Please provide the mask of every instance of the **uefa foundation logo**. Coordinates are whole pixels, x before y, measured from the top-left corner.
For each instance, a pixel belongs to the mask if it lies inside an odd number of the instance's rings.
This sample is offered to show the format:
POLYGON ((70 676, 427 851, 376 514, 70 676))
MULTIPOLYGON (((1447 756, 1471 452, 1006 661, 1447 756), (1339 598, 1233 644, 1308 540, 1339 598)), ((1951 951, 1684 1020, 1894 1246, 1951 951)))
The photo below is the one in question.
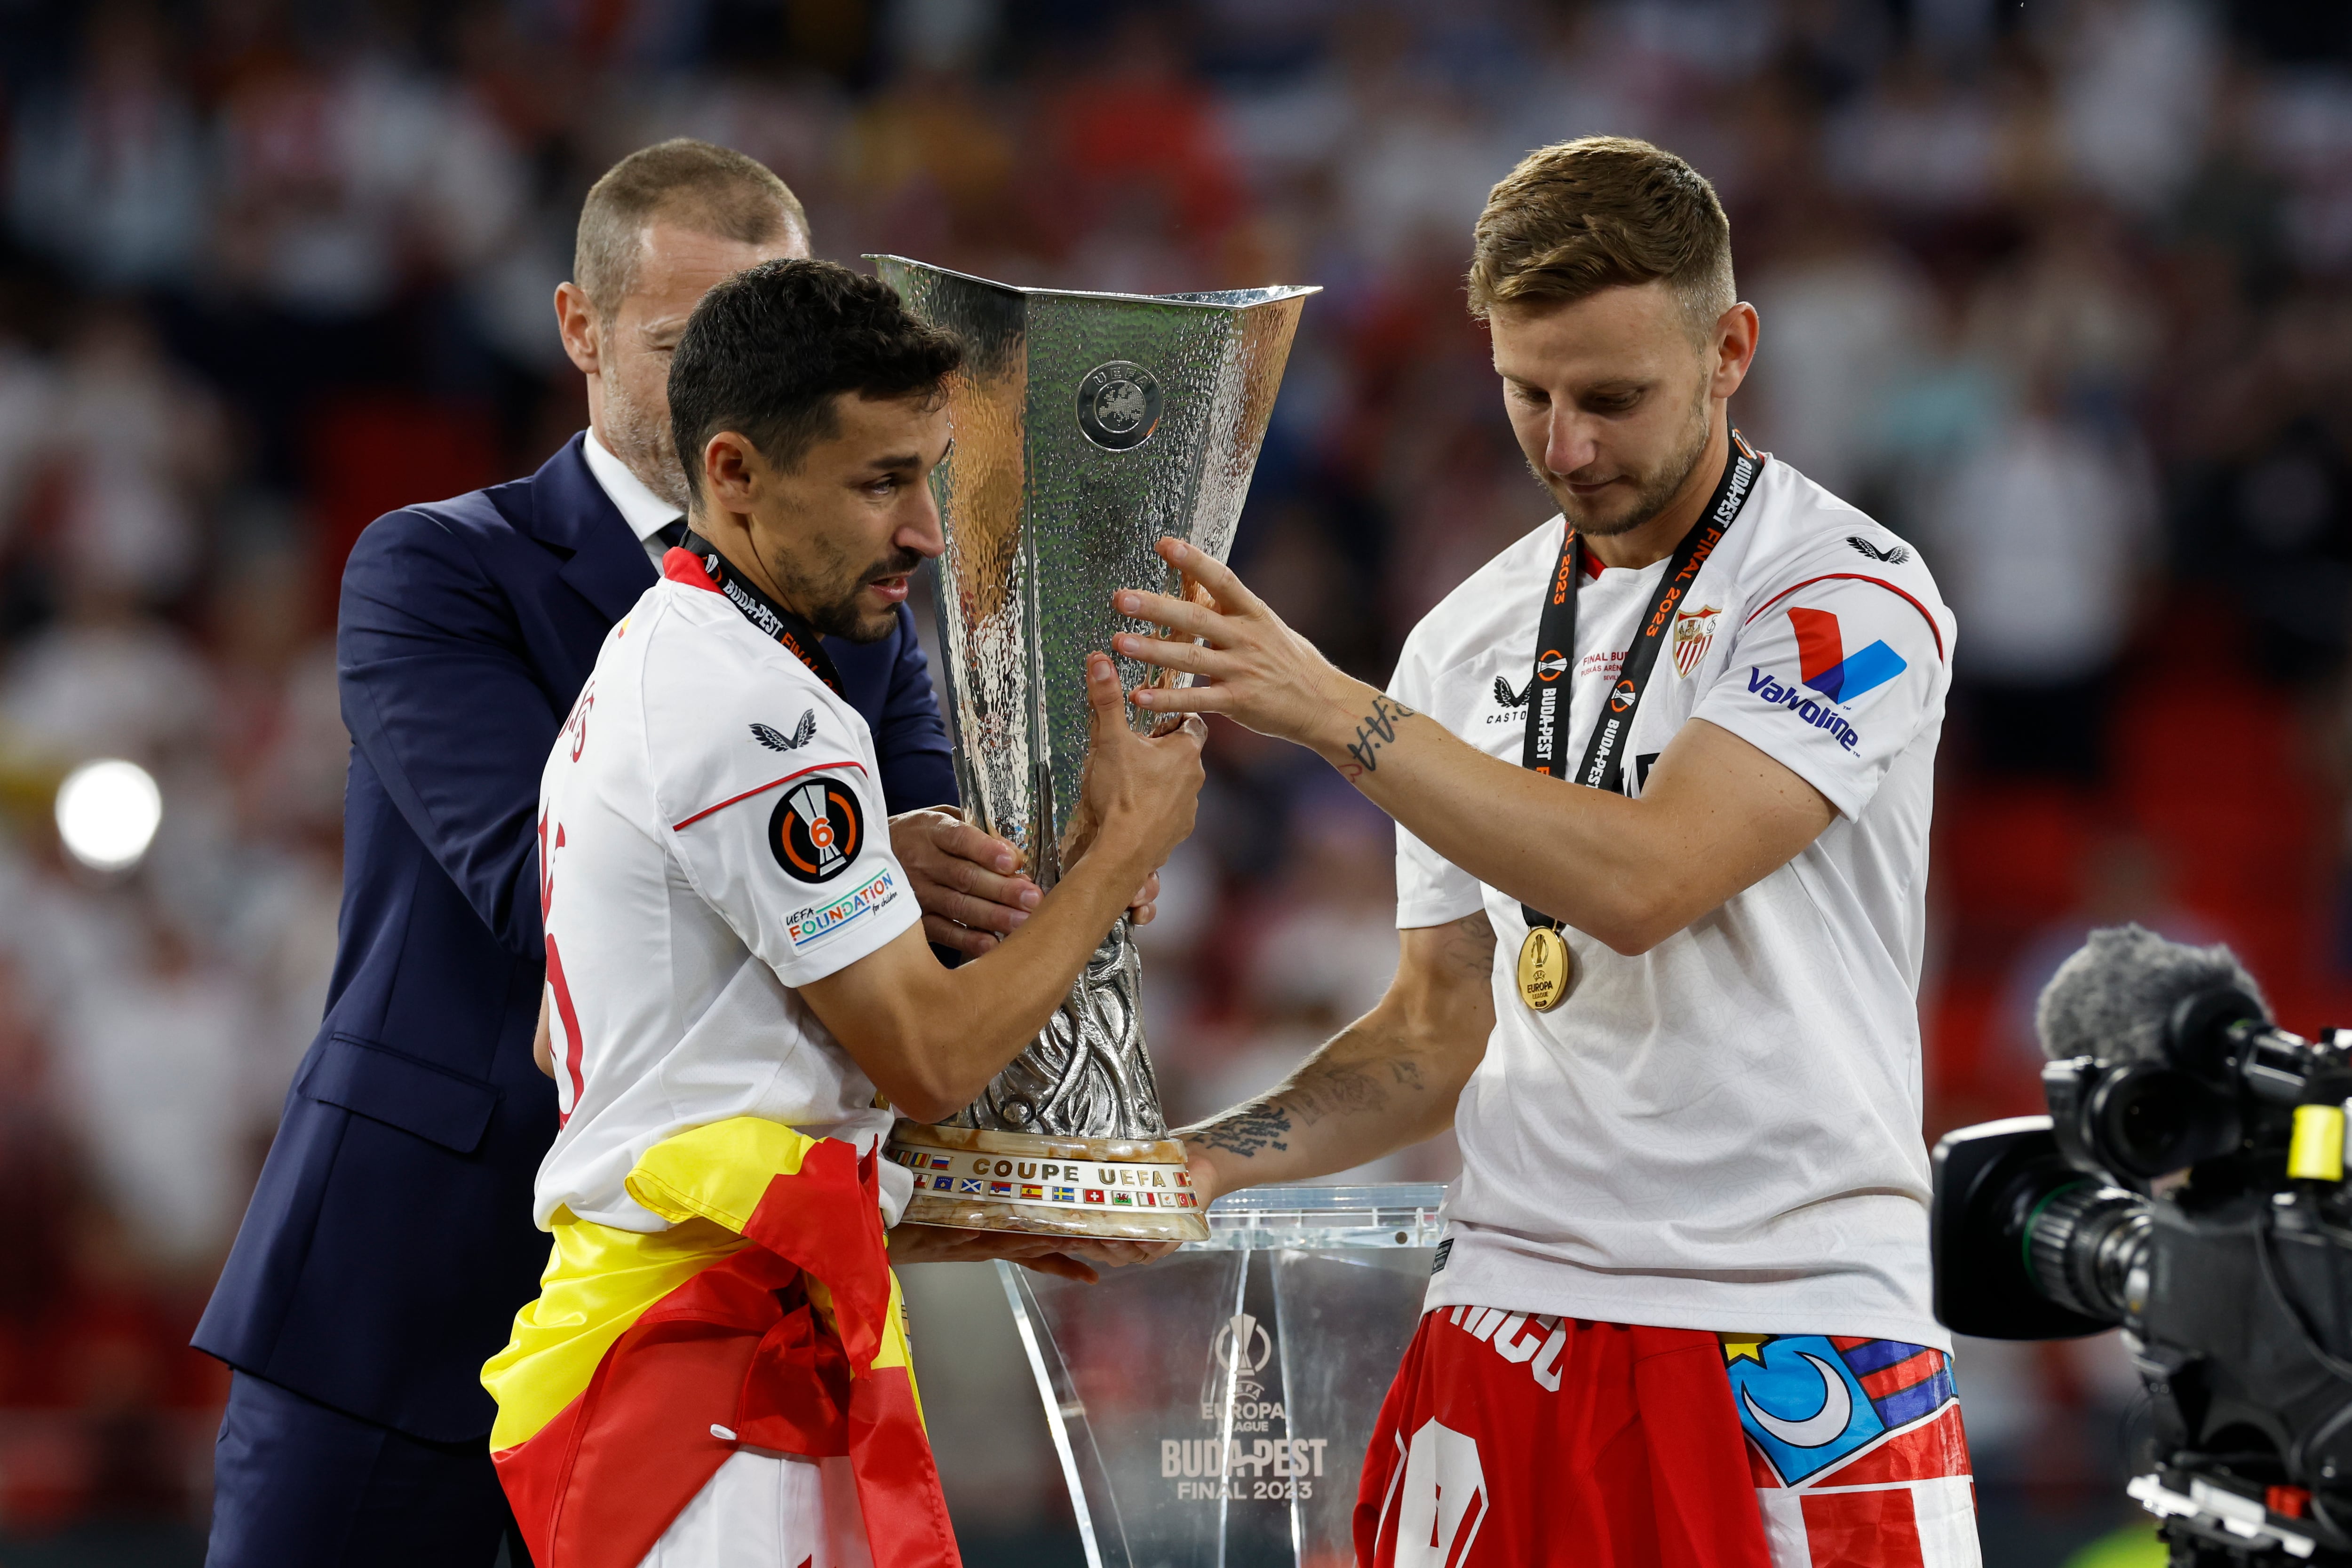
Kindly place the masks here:
POLYGON ((1139 445, 1152 435, 1161 414, 1163 401, 1160 382, 1150 371, 1131 361, 1114 361, 1095 368, 1080 382, 1076 399, 1077 422, 1083 434, 1096 445, 1113 451, 1126 451, 1139 445))

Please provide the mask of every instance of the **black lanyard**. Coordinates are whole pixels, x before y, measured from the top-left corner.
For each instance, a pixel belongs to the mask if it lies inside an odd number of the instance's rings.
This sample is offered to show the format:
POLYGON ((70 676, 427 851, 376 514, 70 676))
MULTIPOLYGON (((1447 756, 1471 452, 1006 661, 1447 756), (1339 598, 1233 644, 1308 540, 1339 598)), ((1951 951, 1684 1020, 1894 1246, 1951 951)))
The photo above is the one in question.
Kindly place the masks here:
POLYGON ((821 642, 820 635, 805 620, 776 602, 724 558, 709 542, 688 529, 679 548, 694 554, 717 588, 751 624, 782 644, 838 695, 845 695, 838 672, 821 642))
MULTIPOLYGON (((1622 792, 1624 746, 1679 602, 1744 506, 1762 461, 1734 431, 1727 466, 1700 518, 1674 550, 1594 727, 1574 779, 1589 787, 1622 792)), ((1569 528, 1541 612, 1523 751, 1523 767, 1549 776, 1560 776, 1576 651, 1577 597, 1585 569, 1583 538, 1569 528)), ((1523 904, 1522 910, 1528 925, 1559 927, 1561 923, 1523 904)))

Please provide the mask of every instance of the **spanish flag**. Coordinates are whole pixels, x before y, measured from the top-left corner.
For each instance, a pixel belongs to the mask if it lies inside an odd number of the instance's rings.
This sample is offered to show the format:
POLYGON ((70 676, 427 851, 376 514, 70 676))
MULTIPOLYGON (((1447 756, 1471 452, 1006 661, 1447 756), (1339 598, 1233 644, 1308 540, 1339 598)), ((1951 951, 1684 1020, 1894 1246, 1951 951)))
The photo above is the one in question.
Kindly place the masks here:
POLYGON ((672 1224, 648 1235, 578 1220, 561 1210, 540 1298, 518 1313, 510 1344, 484 1366, 483 1381, 499 1406, 491 1437, 494 1462, 538 1568, 635 1568, 676 1516, 740 1446, 794 1455, 850 1458, 875 1568, 961 1568, 914 1386, 900 1298, 880 1225, 875 1159, 837 1140, 813 1140, 781 1124, 743 1116, 678 1134, 646 1151, 625 1183, 632 1198, 672 1224))

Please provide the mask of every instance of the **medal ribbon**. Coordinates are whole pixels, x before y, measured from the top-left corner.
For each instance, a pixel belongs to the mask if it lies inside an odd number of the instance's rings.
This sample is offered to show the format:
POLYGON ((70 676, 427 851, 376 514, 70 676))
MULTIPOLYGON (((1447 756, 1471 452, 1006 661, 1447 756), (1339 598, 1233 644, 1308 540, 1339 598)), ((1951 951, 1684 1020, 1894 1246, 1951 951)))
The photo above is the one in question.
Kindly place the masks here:
MULTIPOLYGON (((1727 465, 1700 518, 1677 545, 1637 630, 1616 683, 1596 720, 1574 780, 1591 788, 1623 792, 1623 748, 1677 606, 1745 505, 1763 461, 1734 430, 1727 465)), ((1548 776, 1561 776, 1569 703, 1576 653, 1577 594, 1585 569, 1583 538, 1570 528, 1541 611, 1523 752, 1523 767, 1548 776)), ((1562 923, 1523 904, 1523 915, 1528 926, 1559 929, 1562 923)))
POLYGON ((777 602, 730 564, 710 543, 689 529, 678 548, 691 554, 719 590, 751 624, 783 646, 823 681, 837 695, 845 696, 838 671, 822 643, 820 634, 806 621, 777 602))

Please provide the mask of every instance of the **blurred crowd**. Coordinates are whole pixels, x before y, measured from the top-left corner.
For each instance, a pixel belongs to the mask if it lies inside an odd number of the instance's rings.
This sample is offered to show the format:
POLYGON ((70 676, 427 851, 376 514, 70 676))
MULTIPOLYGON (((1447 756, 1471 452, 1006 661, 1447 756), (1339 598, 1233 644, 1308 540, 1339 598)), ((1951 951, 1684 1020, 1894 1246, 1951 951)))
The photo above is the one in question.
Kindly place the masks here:
MULTIPOLYGON (((1764 340, 1734 419, 1752 439, 1885 520, 1927 558, 1962 625, 1940 795, 1927 1022, 1931 1130, 2034 1107, 2032 995, 2087 925, 2124 918, 2239 946, 2294 1027, 2352 1020, 2352 11, 2285 0, 1675 0, 1080 4, 1076 0, 0 0, 0 1540, 103 1518, 200 1521, 222 1372, 183 1347, 319 1014, 333 951, 343 757, 331 656, 334 586, 351 539, 379 512, 530 471, 585 420, 549 306, 587 184, 634 147, 688 133, 761 157, 805 201, 820 256, 899 252, 1011 282, 1146 291, 1314 282, 1235 556, 1280 612, 1359 674, 1384 678, 1403 634, 1451 584, 1550 512, 1510 441, 1459 277, 1485 192, 1528 147, 1591 131, 1645 136, 1686 155, 1718 185, 1764 340), (48 799, 66 768, 101 755, 136 759, 162 781, 163 826, 143 865, 110 879, 77 870, 56 846, 48 799)), ((1225 727, 1213 738, 1211 792, 1147 941, 1151 1035, 1174 1116, 1255 1092, 1381 991, 1395 961, 1388 826, 1316 761, 1225 727)), ((1990 1509, 2005 1475, 2028 1514, 2105 1496, 2123 1385, 2097 1347, 1960 1357, 1990 1509)), ((1058 1488, 1041 1457, 997 1454, 959 1490, 959 1519, 975 1531, 1028 1529, 1058 1488)), ((1443 1179, 1442 1146, 1383 1162, 1378 1179, 1443 1179)))

